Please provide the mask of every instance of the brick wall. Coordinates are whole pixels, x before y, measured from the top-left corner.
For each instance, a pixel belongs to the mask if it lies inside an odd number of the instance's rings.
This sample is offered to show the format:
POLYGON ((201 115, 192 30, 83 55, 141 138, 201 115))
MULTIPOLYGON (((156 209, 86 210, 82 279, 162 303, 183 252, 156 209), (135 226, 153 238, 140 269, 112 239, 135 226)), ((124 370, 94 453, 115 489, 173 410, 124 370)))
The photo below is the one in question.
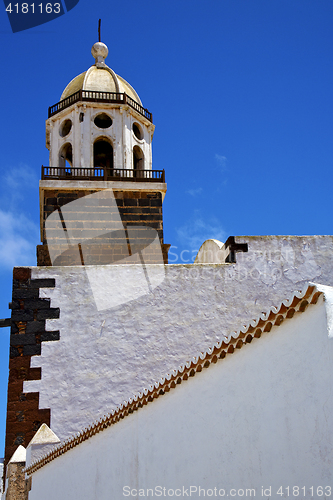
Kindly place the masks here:
MULTIPOLYGON (((162 197, 161 192, 126 191, 116 191, 114 195, 119 213, 125 229, 129 226, 152 228, 157 231, 162 249, 164 263, 167 263, 167 256, 169 245, 164 245, 163 234, 162 197)), ((90 257, 89 261, 83 262, 83 258, 76 245, 65 252, 58 251, 63 255, 52 263, 54 265, 109 264, 117 261, 131 254, 131 249, 123 238, 123 232, 119 230, 119 236, 114 232, 104 235, 100 235, 94 239, 92 233, 92 239, 84 245, 90 245, 88 253, 90 257)), ((97 191, 81 190, 66 192, 53 190, 46 192, 44 202, 43 239, 43 245, 37 246, 37 265, 52 265, 47 247, 45 231, 45 220, 54 210, 82 197, 92 194, 97 191)), ((87 213, 100 214, 102 222, 106 213, 110 214, 111 209, 107 194, 104 203, 100 199, 94 208, 90 200, 85 212, 75 214, 79 221, 84 221, 87 213)), ((158 255, 151 251, 148 263, 159 263, 158 255)), ((65 233, 62 232, 63 242, 57 231, 57 241, 59 245, 67 243, 65 233)), ((147 234, 142 232, 142 242, 147 241, 147 234)), ((95 228, 98 233, 98 221, 95 228)), ((136 236, 140 240, 140 233, 136 236)))
POLYGON ((13 284, 10 347, 6 433, 5 456, 5 466, 19 445, 26 447, 42 423, 50 424, 50 409, 39 409, 39 393, 23 393, 23 382, 29 380, 41 380, 41 368, 30 368, 31 357, 41 353, 41 342, 59 340, 59 331, 46 331, 45 326, 46 319, 59 318, 59 308, 50 308, 50 299, 39 299, 39 288, 55 287, 55 279, 31 279, 31 268, 14 268, 13 275, 13 284))

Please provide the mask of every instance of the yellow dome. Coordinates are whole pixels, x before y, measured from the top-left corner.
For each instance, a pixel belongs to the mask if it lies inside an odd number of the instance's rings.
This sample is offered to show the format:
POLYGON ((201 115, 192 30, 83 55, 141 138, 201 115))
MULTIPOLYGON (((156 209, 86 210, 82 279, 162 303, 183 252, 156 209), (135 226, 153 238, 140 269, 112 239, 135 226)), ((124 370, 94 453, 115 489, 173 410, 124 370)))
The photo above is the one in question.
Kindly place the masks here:
POLYGON ((138 95, 128 82, 127 82, 121 77, 115 74, 112 69, 107 66, 104 61, 108 53, 108 47, 103 43, 97 41, 92 48, 92 54, 95 58, 95 64, 92 66, 85 72, 77 76, 67 85, 62 94, 60 100, 62 100, 80 90, 87 90, 102 92, 112 92, 125 93, 141 105, 142 105, 141 101, 138 95))

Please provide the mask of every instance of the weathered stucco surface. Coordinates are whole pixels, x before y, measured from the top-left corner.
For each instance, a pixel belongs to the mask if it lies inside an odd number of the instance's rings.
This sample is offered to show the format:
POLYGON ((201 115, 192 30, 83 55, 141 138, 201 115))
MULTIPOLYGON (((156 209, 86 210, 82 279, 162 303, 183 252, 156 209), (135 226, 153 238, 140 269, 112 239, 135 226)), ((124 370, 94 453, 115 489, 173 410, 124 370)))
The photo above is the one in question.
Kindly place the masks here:
POLYGON ((0 459, 1 460, 0 463, 0 494, 2 494, 3 490, 3 484, 4 468, 3 459, 0 459))
MULTIPOLYGON (((238 237, 235 242, 248 242, 249 253, 238 253, 236 264, 216 265, 167 265, 165 280, 151 293, 107 311, 97 311, 86 272, 83 267, 32 268, 32 278, 56 278, 55 290, 45 289, 41 291, 43 297, 51 297, 51 307, 60 307, 60 320, 47 320, 47 329, 60 331, 60 341, 42 343, 42 355, 32 357, 32 366, 42 366, 42 380, 24 382, 24 391, 40 391, 40 408, 51 408, 51 429, 62 439, 86 426, 93 420, 110 411, 116 406, 193 356, 209 347, 216 341, 289 296, 294 290, 301 290, 306 282, 313 281, 326 285, 333 285, 333 267, 332 262, 333 240, 332 236, 294 237, 238 237)), ((112 273, 102 292, 106 294, 117 288, 116 272, 112 273)), ((127 266, 129 286, 139 284, 131 282, 131 266, 127 266)))
POLYGON ((322 297, 318 303, 257 339, 247 346, 213 365, 127 417, 60 456, 34 473, 29 500, 83 499, 138 498, 157 497, 155 487, 161 488, 163 498, 173 496, 188 497, 192 486, 191 498, 245 496, 246 489, 255 489, 250 498, 270 498, 276 500, 290 496, 304 498, 316 497, 317 487, 328 498, 332 480, 333 378, 332 366, 333 344, 327 334, 325 310, 322 297), (207 492, 199 494, 199 486, 207 492))

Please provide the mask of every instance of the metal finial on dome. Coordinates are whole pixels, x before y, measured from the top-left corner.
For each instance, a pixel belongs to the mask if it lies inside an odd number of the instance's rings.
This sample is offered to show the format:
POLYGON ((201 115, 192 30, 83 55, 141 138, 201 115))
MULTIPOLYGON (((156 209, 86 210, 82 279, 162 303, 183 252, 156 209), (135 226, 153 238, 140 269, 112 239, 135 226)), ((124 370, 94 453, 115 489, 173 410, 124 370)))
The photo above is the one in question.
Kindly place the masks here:
POLYGON ((95 59, 95 63, 104 63, 104 61, 108 54, 108 48, 104 43, 100 42, 96 42, 93 46, 91 50, 92 54, 95 59))

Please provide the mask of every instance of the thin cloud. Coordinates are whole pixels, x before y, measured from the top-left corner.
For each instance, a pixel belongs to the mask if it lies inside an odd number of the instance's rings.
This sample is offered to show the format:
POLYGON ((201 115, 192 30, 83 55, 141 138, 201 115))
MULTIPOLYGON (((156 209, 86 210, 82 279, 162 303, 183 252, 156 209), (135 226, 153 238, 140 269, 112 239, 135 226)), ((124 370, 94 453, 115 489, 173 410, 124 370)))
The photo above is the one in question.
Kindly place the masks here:
POLYGON ((38 185, 38 177, 35 171, 28 166, 23 164, 19 165, 21 166, 8 169, 4 176, 3 181, 9 188, 18 190, 21 196, 26 189, 36 188, 38 185))
POLYGON ((194 189, 190 189, 185 192, 188 194, 189 194, 194 197, 200 195, 203 190, 201 186, 200 188, 194 189))
POLYGON ((17 167, 7 169, 0 180, 1 184, 4 188, 0 201, 0 268, 5 269, 9 269, 15 266, 28 265, 36 265, 36 245, 39 241, 39 230, 38 226, 23 210, 29 207, 33 190, 38 188, 38 178, 35 172, 31 168, 26 165, 21 165, 17 167))
POLYGON ((28 265, 36 265, 36 244, 38 241, 38 228, 36 224, 28 219, 25 215, 21 214, 18 216, 11 212, 0 210, 0 267, 11 268, 15 266, 28 265))
POLYGON ((217 154, 215 154, 215 159, 216 163, 221 171, 225 171, 227 167, 227 159, 225 156, 217 154))
POLYGON ((184 225, 176 229, 177 237, 181 245, 189 250, 199 250, 200 246, 208 239, 216 239, 223 242, 226 238, 226 232, 217 219, 213 218, 206 220, 205 221, 201 215, 195 219, 189 221, 184 225))

